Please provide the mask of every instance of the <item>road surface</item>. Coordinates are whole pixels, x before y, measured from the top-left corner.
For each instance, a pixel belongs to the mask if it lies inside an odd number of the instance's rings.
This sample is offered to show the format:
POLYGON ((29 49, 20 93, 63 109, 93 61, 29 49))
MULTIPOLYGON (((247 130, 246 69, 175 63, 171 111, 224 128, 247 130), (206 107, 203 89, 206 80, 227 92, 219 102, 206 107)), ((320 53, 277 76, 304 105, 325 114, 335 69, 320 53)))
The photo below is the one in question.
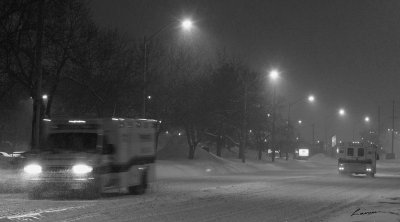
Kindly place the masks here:
MULTIPOLYGON (((110 221, 246 221, 372 221, 388 216, 398 222, 400 210, 396 210, 400 204, 400 171, 397 163, 381 164, 375 179, 362 176, 345 177, 337 175, 335 162, 310 164, 306 161, 297 161, 298 166, 275 170, 269 170, 266 164, 266 171, 241 174, 234 174, 222 176, 192 176, 163 178, 152 185, 148 193, 140 196, 126 195, 109 195, 97 200, 64 199, 52 198, 40 200, 29 200, 25 193, 6 193, 0 194, 0 222, 7 221, 91 221, 95 222, 110 221)), ((286 164, 281 160, 281 164, 286 164)))

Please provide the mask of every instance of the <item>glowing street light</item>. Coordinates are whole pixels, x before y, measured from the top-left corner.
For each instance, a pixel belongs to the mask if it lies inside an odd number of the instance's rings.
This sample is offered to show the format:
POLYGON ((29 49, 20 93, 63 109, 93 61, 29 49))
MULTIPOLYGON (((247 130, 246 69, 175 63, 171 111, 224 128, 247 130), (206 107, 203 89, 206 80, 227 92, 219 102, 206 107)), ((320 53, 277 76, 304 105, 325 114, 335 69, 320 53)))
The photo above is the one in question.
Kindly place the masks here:
POLYGON ((314 95, 309 95, 308 100, 308 101, 312 103, 313 101, 314 103, 315 99, 314 95))
POLYGON ((49 95, 46 94, 42 95, 42 99, 45 100, 49 99, 48 98, 48 96, 49 95))
POLYGON ((269 73, 269 78, 274 81, 278 79, 280 74, 278 70, 274 69, 275 70, 271 70, 269 73))
MULTIPOLYGON (((276 84, 274 84, 273 87, 272 109, 273 110, 272 115, 272 123, 271 136, 272 154, 272 162, 276 161, 275 160, 275 151, 276 147, 275 134, 276 133, 275 130, 276 112, 276 84)), ((279 71, 275 69, 274 69, 269 72, 269 77, 271 81, 276 82, 279 77, 279 71)))
POLYGON ((340 109, 339 110, 339 114, 340 116, 344 116, 346 113, 344 109, 342 108, 340 109))
POLYGON ((368 123, 370 122, 370 119, 367 115, 364 119, 365 122, 368 123))
POLYGON ((181 24, 182 28, 187 31, 190 31, 193 27, 193 21, 189 19, 186 19, 182 21, 181 24))
POLYGON ((180 23, 180 27, 185 31, 189 31, 194 28, 193 21, 189 19, 185 19, 181 21, 180 22, 175 20, 163 26, 147 38, 145 35, 144 40, 143 61, 143 86, 144 86, 142 90, 142 117, 146 119, 146 106, 147 98, 149 101, 150 97, 149 99, 146 94, 148 93, 146 91, 147 89, 146 85, 147 81, 147 67, 149 62, 148 53, 148 45, 150 41, 151 41, 161 33, 169 28, 178 22, 180 23))
MULTIPOLYGON (((315 99, 314 95, 310 95, 306 98, 301 98, 298 100, 288 104, 288 115, 287 120, 288 118, 287 125, 287 134, 286 134, 288 142, 290 139, 290 132, 291 114, 291 107, 295 105, 300 103, 301 102, 305 102, 314 103, 315 99)), ((302 123, 302 121, 300 120, 298 120, 298 124, 301 125, 302 123)), ((272 75, 274 73, 271 73, 271 77, 272 75)), ((271 78, 273 78, 272 76, 271 78)), ((288 156, 287 157, 288 159, 288 156)))

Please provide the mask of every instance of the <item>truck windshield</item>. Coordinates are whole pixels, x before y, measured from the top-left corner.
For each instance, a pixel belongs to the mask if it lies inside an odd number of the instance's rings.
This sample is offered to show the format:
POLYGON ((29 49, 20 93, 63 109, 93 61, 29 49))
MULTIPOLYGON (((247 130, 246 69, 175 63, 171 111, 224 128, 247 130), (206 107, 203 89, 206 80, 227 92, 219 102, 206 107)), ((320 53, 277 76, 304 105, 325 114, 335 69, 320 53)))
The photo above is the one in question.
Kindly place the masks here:
POLYGON ((46 146, 47 144, 47 149, 54 149, 66 151, 81 152, 93 152, 96 150, 97 138, 97 134, 95 133, 56 133, 48 135, 46 146))

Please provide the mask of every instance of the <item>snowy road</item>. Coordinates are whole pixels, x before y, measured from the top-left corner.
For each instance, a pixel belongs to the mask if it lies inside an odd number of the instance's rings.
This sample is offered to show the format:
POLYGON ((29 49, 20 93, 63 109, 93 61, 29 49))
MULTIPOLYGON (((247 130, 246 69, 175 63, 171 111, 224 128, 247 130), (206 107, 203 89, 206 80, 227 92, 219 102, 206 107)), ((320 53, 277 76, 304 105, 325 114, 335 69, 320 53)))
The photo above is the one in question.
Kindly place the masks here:
POLYGON ((225 176, 216 176, 163 178, 153 185, 147 194, 140 196, 119 195, 104 197, 99 200, 62 200, 56 199, 34 200, 28 200, 25 194, 0 194, 0 222, 7 221, 93 221, 97 222, 106 221, 254 221, 373 221, 378 218, 387 218, 392 217, 394 221, 398 221, 400 212, 400 192, 400 168, 395 164, 382 165, 375 179, 362 176, 350 177, 341 177, 337 175, 335 165, 325 163, 294 169, 267 170, 263 172, 240 174, 225 176))

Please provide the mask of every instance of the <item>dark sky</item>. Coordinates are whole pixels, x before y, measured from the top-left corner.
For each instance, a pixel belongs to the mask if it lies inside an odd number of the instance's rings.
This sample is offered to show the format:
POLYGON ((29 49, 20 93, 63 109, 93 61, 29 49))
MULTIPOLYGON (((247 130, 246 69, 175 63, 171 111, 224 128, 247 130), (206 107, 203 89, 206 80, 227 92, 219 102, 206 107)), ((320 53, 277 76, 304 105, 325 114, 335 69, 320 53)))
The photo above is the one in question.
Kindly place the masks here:
POLYGON ((195 1, 173 0, 137 0, 133 1, 123 0, 114 1, 104 0, 91 1, 94 19, 102 26, 116 28, 133 38, 141 38, 145 35, 149 35, 172 20, 188 16, 195 20, 198 34, 205 45, 210 48, 225 48, 231 53, 242 57, 251 64, 254 70, 266 72, 273 67, 279 68, 282 72, 281 82, 278 86, 278 93, 289 101, 295 101, 311 92, 316 94, 318 102, 311 107, 306 104, 298 104, 293 107, 292 119, 303 119, 304 136, 310 138, 311 123, 316 122, 316 138, 323 140, 323 120, 328 118, 330 134, 337 133, 340 139, 351 140, 353 127, 357 129, 364 127, 362 116, 367 113, 372 119, 372 127, 376 127, 378 105, 382 106, 382 121, 387 129, 390 121, 391 100, 400 98, 400 1, 394 0, 377 1, 353 0, 298 0, 294 1, 282 0, 271 1, 263 0, 201 0, 195 1), (340 106, 345 107, 348 113, 346 119, 339 120, 334 114, 340 106))

